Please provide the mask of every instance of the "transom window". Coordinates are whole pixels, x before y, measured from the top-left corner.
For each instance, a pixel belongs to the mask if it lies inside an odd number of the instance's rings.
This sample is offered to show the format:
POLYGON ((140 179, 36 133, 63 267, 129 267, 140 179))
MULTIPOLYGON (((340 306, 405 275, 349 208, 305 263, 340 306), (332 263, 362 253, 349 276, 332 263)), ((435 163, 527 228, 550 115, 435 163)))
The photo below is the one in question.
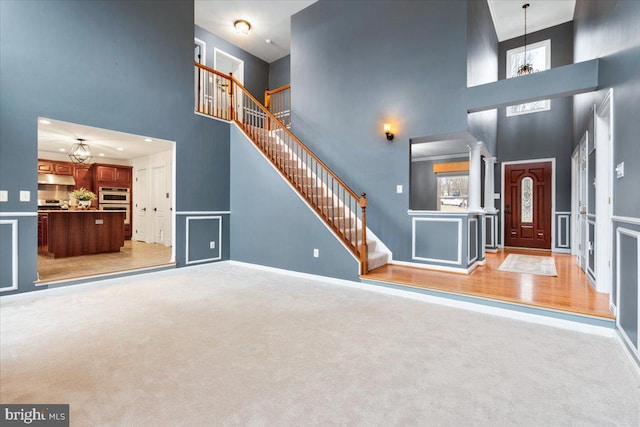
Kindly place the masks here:
MULTIPOLYGON (((534 72, 549 70, 551 63, 550 59, 551 55, 551 40, 545 40, 537 43, 527 45, 526 54, 526 59, 524 46, 506 51, 506 77, 509 78, 517 77, 517 69, 526 62, 533 66, 534 72)), ((510 116, 522 114, 526 114, 541 111, 545 111, 550 109, 550 99, 531 102, 524 104, 508 106, 506 109, 506 115, 510 116)))

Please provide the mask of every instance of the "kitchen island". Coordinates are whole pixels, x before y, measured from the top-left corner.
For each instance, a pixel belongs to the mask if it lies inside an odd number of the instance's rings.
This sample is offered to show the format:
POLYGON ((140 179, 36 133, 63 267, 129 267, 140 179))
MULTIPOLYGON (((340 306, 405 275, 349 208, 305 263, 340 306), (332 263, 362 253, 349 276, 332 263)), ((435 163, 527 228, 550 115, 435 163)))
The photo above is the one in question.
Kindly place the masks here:
POLYGON ((57 258, 121 251, 125 238, 124 231, 125 212, 89 210, 38 210, 39 234, 39 254, 57 258))

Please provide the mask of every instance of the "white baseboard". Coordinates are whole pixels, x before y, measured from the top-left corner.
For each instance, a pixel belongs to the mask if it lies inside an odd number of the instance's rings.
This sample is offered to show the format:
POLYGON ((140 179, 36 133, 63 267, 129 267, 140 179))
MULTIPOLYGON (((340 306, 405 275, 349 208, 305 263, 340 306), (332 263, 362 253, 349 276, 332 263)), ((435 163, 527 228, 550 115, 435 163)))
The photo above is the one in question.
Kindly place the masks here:
POLYGON ((411 267, 419 268, 427 270, 441 271, 446 272, 455 273, 468 275, 480 264, 484 264, 484 261, 475 262, 474 264, 467 268, 452 267, 430 264, 426 264, 403 261, 393 260, 389 264, 411 267))
POLYGON ((258 270, 276 273, 291 276, 308 279, 344 285, 347 284, 358 284, 361 282, 350 281, 345 279, 341 279, 318 275, 273 267, 239 261, 230 260, 226 261, 222 261, 222 263, 227 263, 232 265, 250 268, 258 270))
POLYGON ((571 249, 567 248, 553 248, 552 251, 552 253, 556 253, 571 254, 571 249))

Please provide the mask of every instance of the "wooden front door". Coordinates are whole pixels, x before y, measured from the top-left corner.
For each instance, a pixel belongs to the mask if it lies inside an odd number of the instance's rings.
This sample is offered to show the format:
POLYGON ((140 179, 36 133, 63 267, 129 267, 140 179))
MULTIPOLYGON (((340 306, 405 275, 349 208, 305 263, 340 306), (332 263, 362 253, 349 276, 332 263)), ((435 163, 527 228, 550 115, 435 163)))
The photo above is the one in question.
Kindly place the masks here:
POLYGON ((505 181, 504 186, 505 208, 504 214, 505 228, 505 246, 509 246, 546 249, 551 249, 552 181, 552 162, 547 162, 534 163, 512 164, 505 165, 505 181))

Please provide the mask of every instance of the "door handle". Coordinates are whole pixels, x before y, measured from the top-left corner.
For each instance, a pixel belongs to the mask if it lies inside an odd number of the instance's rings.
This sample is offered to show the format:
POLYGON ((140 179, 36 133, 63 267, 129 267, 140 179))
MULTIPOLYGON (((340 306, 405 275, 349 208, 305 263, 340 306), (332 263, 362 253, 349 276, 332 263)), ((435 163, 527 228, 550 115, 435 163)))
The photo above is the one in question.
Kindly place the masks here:
POLYGON ((146 212, 146 207, 145 207, 141 209, 143 210, 142 211, 146 212))
POLYGON ((153 211, 156 212, 157 212, 157 208, 154 208, 153 211))

